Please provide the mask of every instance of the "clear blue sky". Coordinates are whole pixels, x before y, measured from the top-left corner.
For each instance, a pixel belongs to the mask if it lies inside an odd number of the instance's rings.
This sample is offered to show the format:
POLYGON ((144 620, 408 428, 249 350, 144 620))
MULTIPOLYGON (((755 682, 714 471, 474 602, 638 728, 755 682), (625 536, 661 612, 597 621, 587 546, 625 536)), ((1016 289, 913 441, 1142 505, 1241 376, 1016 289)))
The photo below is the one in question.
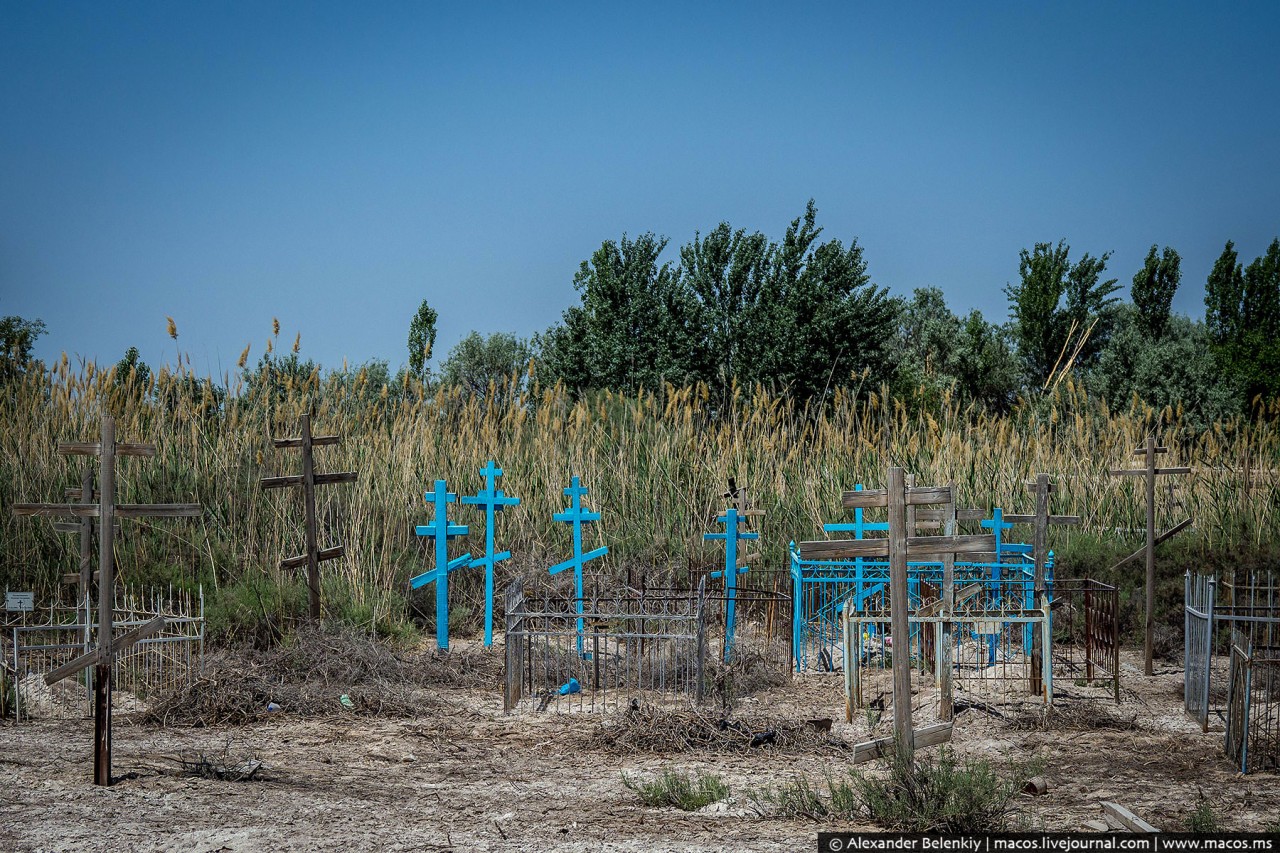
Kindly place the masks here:
POLYGON ((128 3, 0 3, 0 313, 42 318, 50 328, 36 354, 114 361, 132 344, 154 365, 175 357, 164 319, 172 314, 197 370, 228 370, 248 342, 257 360, 276 316, 286 345, 302 332, 302 354, 330 366, 377 357, 404 363, 409 319, 424 297, 440 313, 439 357, 470 329, 530 334, 549 326, 575 298, 571 275, 601 241, 650 230, 671 237, 673 248, 722 221, 778 237, 812 196, 828 236, 860 240, 875 281, 902 295, 924 284, 942 287, 953 307, 1005 319, 1004 284, 1016 278, 1018 251, 1037 242, 1067 238, 1075 255, 1115 250, 1109 271, 1127 286, 1151 243, 1174 246, 1184 257, 1184 282, 1174 308, 1201 316, 1204 278, 1228 238, 1251 260, 1280 229, 1280 4, 1106 3, 510 4, 128 3))

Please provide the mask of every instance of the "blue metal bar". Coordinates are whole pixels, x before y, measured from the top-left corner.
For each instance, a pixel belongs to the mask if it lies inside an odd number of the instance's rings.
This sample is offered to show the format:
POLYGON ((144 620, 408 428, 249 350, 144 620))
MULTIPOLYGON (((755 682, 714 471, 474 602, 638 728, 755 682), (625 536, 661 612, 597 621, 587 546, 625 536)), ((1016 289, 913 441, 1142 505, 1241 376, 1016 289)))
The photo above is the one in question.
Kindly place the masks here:
POLYGON ((509 496, 496 487, 497 478, 503 476, 503 470, 497 467, 491 458, 480 471, 486 484, 476 495, 463 497, 460 503, 484 508, 486 522, 485 555, 471 560, 471 567, 485 567, 485 632, 484 645, 491 648, 493 628, 493 607, 496 563, 510 558, 510 551, 495 552, 495 531, 496 513, 509 506, 520 505, 520 498, 509 496))

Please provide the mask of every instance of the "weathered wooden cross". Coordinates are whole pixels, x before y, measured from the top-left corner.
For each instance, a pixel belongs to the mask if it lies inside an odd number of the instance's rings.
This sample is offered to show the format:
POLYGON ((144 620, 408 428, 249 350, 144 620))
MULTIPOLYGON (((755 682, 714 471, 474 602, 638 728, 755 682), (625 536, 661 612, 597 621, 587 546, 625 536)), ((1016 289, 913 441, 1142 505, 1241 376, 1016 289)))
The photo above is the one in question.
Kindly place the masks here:
POLYGON ((294 569, 305 565, 307 570, 309 597, 309 617, 317 621, 321 615, 321 591, 319 563, 341 557, 346 553, 342 544, 322 549, 318 545, 318 527, 316 513, 315 486, 356 481, 357 472, 345 472, 326 474, 315 474, 313 447, 339 444, 341 439, 338 435, 313 436, 311 432, 310 415, 303 414, 301 421, 301 437, 274 439, 273 443, 276 448, 298 448, 302 450, 303 473, 298 475, 262 478, 261 486, 264 490, 297 486, 303 487, 305 510, 305 553, 282 560, 279 567, 283 570, 294 569))
POLYGON ((471 560, 470 567, 485 567, 485 629, 484 644, 487 648, 492 645, 493 607, 495 571, 496 563, 510 558, 510 551, 495 552, 495 531, 496 513, 509 506, 520 505, 520 498, 508 496, 500 489, 496 489, 496 478, 503 476, 503 470, 495 465, 492 459, 479 471, 486 481, 484 487, 475 496, 463 496, 461 504, 484 508, 486 523, 486 534, 485 555, 471 560))
POLYGON ((97 518, 99 531, 98 608, 97 648, 50 672, 45 679, 49 685, 94 665, 94 708, 95 712, 94 783, 100 785, 111 785, 111 671, 115 657, 138 641, 163 629, 167 621, 161 615, 117 637, 113 637, 114 579, 114 535, 116 518, 165 517, 197 517, 202 511, 199 504, 116 504, 116 456, 153 457, 156 451, 153 444, 116 443, 114 420, 110 415, 103 415, 100 443, 83 442, 58 444, 58 452, 63 455, 99 456, 99 487, 97 504, 84 502, 84 493, 93 494, 90 488, 81 494, 81 502, 73 504, 14 504, 13 513, 19 516, 97 518))
POLYGON ((593 523, 600 519, 600 513, 590 511, 582 506, 581 500, 590 490, 586 487, 580 486, 579 476, 572 476, 571 485, 563 490, 564 494, 571 498, 571 505, 563 511, 553 514, 553 520, 573 524, 573 557, 549 567, 549 573, 553 575, 570 568, 574 569, 577 620, 576 624, 578 653, 582 656, 585 630, 583 615, 583 569, 586 562, 604 556, 609 552, 606 545, 584 553, 582 542, 582 524, 593 523))
POLYGON ((1146 543, 1144 547, 1146 564, 1145 633, 1144 651, 1145 657, 1145 675, 1150 676, 1154 674, 1153 659, 1154 609, 1155 599, 1155 570, 1154 551, 1155 545, 1169 538, 1190 524, 1189 518, 1162 534, 1157 535, 1155 528, 1155 499, 1156 477, 1161 475, 1188 474, 1192 471, 1189 467, 1156 467, 1155 460, 1156 454, 1168 453, 1168 447, 1157 445, 1154 435, 1147 437, 1146 447, 1134 450, 1134 455, 1145 457, 1145 467, 1137 469, 1111 469, 1110 474, 1114 476, 1140 476, 1145 478, 1146 494, 1146 543))
MULTIPOLYGON (((912 725, 909 648, 908 579, 907 563, 909 558, 931 557, 938 558, 963 553, 990 552, 994 546, 994 537, 988 534, 970 535, 910 536, 907 521, 907 507, 954 503, 951 487, 907 487, 905 471, 899 467, 889 468, 888 488, 845 492, 842 500, 846 508, 888 507, 888 538, 856 540, 829 540, 800 543, 800 555, 808 559, 888 558, 890 566, 890 614, 892 635, 901 645, 893 655, 894 742, 902 760, 909 764, 913 759, 915 745, 922 732, 916 732, 912 725)), ((953 596, 944 576, 944 607, 950 612, 952 605, 947 599, 953 596)), ((877 754, 881 748, 877 746, 870 751, 877 754)))
MULTIPOLYGON (((1077 526, 1081 524, 1081 517, 1073 515, 1051 515, 1049 509, 1050 495, 1058 489, 1047 473, 1038 473, 1035 480, 1026 482, 1026 487, 1035 497, 1035 508, 1033 514, 1009 514, 1003 518, 1010 524, 1033 524, 1032 554, 1034 561, 1033 587, 1035 600, 1034 607, 1044 609, 1047 597, 1047 560, 1049 552, 1047 547, 1048 529, 1050 525, 1066 525, 1077 526)), ((1031 689, 1033 693, 1041 693, 1045 688, 1043 680, 1043 631, 1031 631, 1031 689)))
POLYGON ((723 570, 710 573, 712 578, 723 578, 725 586, 725 612, 726 616, 723 660, 730 663, 735 631, 737 576, 748 572, 750 562, 760 558, 758 551, 738 556, 738 541, 759 539, 760 533, 741 530, 739 525, 748 517, 758 517, 764 514, 762 510, 740 510, 730 505, 722 515, 717 516, 716 521, 725 525, 724 533, 704 533, 704 541, 725 540, 725 558, 723 570))
POLYGON ((435 541, 434 553, 435 567, 410 579, 411 588, 417 589, 433 581, 436 585, 436 628, 438 649, 447 651, 449 638, 448 625, 448 573, 471 565, 472 558, 469 552, 451 561, 448 558, 448 540, 455 537, 468 535, 469 526, 450 523, 447 518, 447 504, 457 501, 456 494, 447 491, 446 481, 437 479, 434 484, 434 492, 423 493, 426 502, 434 505, 434 515, 432 524, 415 526, 416 535, 433 537, 435 541))

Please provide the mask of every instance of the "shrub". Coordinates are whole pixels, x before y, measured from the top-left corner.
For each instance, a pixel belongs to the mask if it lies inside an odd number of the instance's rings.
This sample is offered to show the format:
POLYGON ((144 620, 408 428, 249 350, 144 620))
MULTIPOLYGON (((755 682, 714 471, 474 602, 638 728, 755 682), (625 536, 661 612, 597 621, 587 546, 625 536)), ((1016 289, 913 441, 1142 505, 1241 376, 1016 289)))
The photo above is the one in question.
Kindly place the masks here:
POLYGON ((729 787, 718 777, 712 774, 700 774, 696 777, 667 769, 657 780, 646 783, 639 782, 623 774, 622 778, 625 786, 638 793, 642 803, 649 807, 674 806, 685 811, 694 811, 712 803, 725 799, 729 794, 729 787))

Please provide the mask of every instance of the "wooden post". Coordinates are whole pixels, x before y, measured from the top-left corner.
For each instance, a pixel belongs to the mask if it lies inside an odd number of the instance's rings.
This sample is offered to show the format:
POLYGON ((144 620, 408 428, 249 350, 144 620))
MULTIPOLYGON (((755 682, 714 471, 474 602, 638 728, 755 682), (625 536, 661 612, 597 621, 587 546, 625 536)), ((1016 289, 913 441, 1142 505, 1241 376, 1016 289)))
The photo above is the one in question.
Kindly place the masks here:
MULTIPOLYGON (((941 593, 941 601, 944 620, 939 626, 939 639, 936 653, 939 668, 940 720, 947 721, 953 719, 953 664, 952 660, 954 627, 953 623, 955 603, 954 572, 955 552, 943 553, 943 581, 941 593)), ((956 536, 956 507, 954 497, 954 485, 952 483, 953 499, 944 506, 944 518, 942 524, 943 536, 956 536)))
MULTIPOLYGON (((114 566, 113 546, 115 499, 115 438, 114 419, 109 415, 104 415, 101 432, 99 487, 99 579, 98 648, 109 654, 113 628, 114 566)), ((94 684, 95 702, 94 778, 96 785, 107 786, 111 785, 111 659, 104 654, 96 667, 94 684)))
POLYGON ((1154 435, 1149 435, 1145 447, 1134 450, 1134 455, 1145 456, 1145 466, 1139 469, 1113 469, 1110 473, 1114 476, 1141 476, 1145 478, 1146 513, 1145 576, 1146 585, 1145 608, 1144 671, 1147 676, 1154 675, 1153 658, 1153 646, 1155 594, 1155 572, 1154 549, 1156 544, 1189 524, 1189 519, 1172 530, 1158 536, 1155 529, 1155 479, 1158 475, 1191 473, 1189 467, 1156 468, 1155 455, 1168 452, 1168 447, 1157 445, 1154 435))
POLYGON ((905 470, 896 466, 889 469, 888 486, 888 505, 891 627, 894 644, 892 661, 893 679, 894 733, 900 759, 910 765, 913 760, 914 748, 912 736, 911 687, 909 644, 906 506, 905 470))

